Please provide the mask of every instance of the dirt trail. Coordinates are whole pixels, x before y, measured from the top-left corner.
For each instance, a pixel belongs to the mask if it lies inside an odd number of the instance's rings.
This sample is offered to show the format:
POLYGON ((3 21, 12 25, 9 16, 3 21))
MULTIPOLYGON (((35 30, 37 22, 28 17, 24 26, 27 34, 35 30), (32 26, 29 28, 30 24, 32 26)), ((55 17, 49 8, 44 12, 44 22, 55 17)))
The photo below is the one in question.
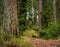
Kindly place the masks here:
POLYGON ((45 40, 33 38, 28 38, 28 41, 32 44, 33 44, 34 47, 60 47, 60 40, 45 40))

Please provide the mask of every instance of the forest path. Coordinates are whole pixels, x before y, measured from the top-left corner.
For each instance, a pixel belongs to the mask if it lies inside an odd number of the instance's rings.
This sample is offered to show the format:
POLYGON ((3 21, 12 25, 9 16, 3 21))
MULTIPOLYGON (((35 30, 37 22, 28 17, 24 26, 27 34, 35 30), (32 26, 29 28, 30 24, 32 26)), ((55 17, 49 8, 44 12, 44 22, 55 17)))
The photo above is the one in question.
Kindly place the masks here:
POLYGON ((28 41, 32 44, 33 44, 34 47, 60 47, 60 40, 45 40, 33 38, 28 38, 28 41))

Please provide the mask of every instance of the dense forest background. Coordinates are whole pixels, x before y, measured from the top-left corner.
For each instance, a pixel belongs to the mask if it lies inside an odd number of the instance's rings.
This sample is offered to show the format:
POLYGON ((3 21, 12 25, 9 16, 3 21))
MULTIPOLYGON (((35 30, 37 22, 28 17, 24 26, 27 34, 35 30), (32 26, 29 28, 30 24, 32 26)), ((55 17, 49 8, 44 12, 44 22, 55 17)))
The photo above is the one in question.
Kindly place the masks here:
POLYGON ((1 43, 4 43, 2 42, 10 39, 11 38, 17 37, 15 38, 29 37, 41 39, 47 39, 45 40, 54 39, 60 39, 60 0, 0 0, 0 36, 1 40, 0 41, 3 40, 1 43))

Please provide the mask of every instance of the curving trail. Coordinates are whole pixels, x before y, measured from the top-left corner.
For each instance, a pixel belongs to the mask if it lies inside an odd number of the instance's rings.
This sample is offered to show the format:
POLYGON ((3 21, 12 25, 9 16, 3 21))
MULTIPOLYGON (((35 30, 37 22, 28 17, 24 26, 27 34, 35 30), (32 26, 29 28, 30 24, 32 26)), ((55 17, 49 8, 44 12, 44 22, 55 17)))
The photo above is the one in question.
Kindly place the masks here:
POLYGON ((34 47, 60 47, 60 40, 45 40, 33 38, 28 38, 28 41, 32 44, 33 44, 34 47))

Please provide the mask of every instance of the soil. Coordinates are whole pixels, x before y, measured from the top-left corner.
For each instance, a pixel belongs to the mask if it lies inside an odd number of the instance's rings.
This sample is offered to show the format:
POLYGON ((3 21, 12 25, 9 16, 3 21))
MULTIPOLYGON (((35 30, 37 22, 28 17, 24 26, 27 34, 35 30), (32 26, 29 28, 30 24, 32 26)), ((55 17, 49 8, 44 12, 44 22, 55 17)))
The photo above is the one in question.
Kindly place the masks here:
POLYGON ((45 40, 33 38, 28 38, 28 40, 33 46, 34 47, 60 47, 60 40, 45 40))

